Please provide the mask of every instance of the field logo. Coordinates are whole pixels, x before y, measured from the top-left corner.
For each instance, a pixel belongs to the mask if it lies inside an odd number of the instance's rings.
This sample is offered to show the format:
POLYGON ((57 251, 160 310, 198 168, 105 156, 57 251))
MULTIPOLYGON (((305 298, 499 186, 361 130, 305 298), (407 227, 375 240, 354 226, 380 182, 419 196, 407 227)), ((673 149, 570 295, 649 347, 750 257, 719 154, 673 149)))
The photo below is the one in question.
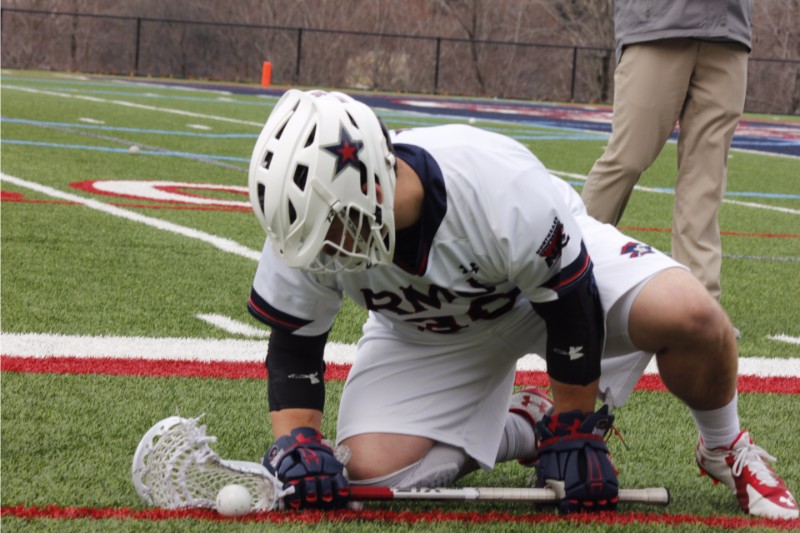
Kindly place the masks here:
POLYGON ((94 194, 178 205, 185 207, 194 206, 200 209, 213 208, 231 210, 251 210, 249 201, 229 199, 223 197, 235 198, 248 195, 248 187, 244 186, 186 182, 162 181, 106 180, 88 180, 69 184, 73 188, 94 194))

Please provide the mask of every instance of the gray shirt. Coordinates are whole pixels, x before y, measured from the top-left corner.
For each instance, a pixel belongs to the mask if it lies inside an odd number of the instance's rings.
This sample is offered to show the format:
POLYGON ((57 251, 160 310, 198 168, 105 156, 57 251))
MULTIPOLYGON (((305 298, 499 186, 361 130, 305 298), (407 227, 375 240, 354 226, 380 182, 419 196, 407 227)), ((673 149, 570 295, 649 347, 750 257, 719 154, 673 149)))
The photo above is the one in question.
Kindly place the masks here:
POLYGON ((671 38, 693 38, 706 40, 741 43, 751 51, 752 0, 615 0, 615 20, 616 56, 618 62, 624 47, 631 44, 671 38))

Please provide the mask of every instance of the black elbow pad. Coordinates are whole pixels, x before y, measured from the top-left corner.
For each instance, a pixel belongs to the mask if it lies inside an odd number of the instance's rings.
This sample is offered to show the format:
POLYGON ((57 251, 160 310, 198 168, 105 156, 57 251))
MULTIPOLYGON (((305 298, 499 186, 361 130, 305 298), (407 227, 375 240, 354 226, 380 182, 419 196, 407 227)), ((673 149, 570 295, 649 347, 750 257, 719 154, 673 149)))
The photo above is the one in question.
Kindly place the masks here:
POLYGON ((589 274, 567 294, 560 294, 558 300, 544 303, 532 303, 535 312, 544 319, 547 332, 546 357, 548 374, 554 379, 562 383, 584 386, 600 377, 600 363, 605 340, 604 314, 593 275, 589 274))
POLYGON ((323 358, 325 345, 327 341, 328 333, 319 336, 307 337, 292 334, 287 331, 273 328, 269 341, 266 362, 268 377, 268 399, 270 412, 290 408, 305 408, 323 411, 325 400, 325 384, 324 380, 325 364, 323 358))

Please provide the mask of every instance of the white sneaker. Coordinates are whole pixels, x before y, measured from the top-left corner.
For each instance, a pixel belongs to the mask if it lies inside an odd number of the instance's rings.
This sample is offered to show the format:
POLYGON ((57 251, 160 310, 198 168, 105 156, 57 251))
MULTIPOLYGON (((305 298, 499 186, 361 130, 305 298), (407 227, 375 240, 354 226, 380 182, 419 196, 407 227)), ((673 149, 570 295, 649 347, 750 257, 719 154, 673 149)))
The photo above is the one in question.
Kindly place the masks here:
POLYGON ((702 473, 710 476, 716 483, 720 482, 728 486, 737 498, 741 508, 750 515, 772 518, 793 519, 799 516, 797 503, 783 481, 769 465, 775 458, 755 444, 747 431, 742 431, 730 447, 707 449, 701 437, 696 448, 696 459, 702 473))
MULTIPOLYGON (((509 411, 523 417, 534 427, 553 407, 553 403, 543 390, 534 387, 530 387, 513 394, 511 400, 509 411)), ((535 457, 525 460, 520 459, 518 462, 525 466, 533 466, 539 457, 535 457)), ((538 442, 536 442, 536 447, 538 450, 538 442)))

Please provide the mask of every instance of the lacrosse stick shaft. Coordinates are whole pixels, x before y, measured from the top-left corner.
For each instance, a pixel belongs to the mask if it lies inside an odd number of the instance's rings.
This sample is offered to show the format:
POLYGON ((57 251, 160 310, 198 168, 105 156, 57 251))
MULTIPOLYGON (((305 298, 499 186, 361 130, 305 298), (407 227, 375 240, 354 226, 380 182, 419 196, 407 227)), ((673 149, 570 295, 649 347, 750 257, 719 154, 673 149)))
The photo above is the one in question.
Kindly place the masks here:
MULTIPOLYGON (((350 486, 351 499, 358 501, 407 500, 451 500, 466 501, 473 500, 496 501, 524 501, 538 503, 558 502, 558 498, 555 491, 549 488, 502 488, 486 487, 464 488, 432 488, 398 489, 387 487, 350 486)), ((619 501, 626 503, 640 503, 667 506, 670 500, 669 489, 662 487, 639 489, 619 489, 619 501)))

